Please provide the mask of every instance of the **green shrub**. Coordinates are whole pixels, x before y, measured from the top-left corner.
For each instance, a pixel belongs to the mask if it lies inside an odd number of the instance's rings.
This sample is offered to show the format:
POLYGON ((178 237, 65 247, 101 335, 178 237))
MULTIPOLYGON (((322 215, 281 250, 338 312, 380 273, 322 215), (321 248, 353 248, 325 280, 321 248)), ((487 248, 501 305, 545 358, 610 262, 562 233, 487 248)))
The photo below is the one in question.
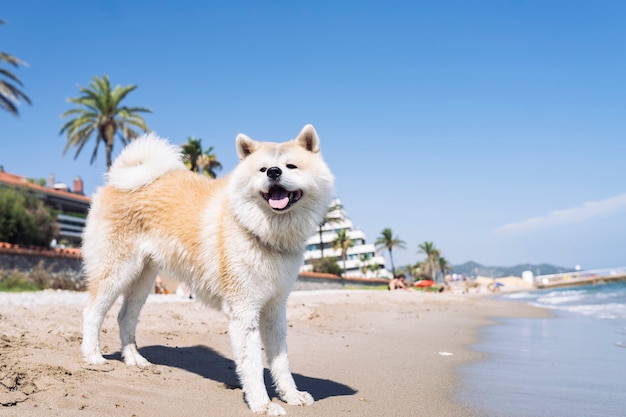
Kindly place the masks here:
POLYGON ((45 287, 40 287, 31 279, 25 274, 15 271, 10 272, 3 272, 0 276, 0 291, 7 292, 39 291, 45 287))
POLYGON ((17 270, 9 271, 0 269, 0 292, 12 292, 35 291, 47 289, 61 290, 86 291, 86 280, 78 278, 68 271, 52 273, 52 266, 45 269, 42 261, 34 268, 28 272, 22 272, 17 270))
POLYGON ((57 228, 54 217, 50 209, 39 199, 31 195, 24 189, 14 189, 0 186, 0 241, 6 242, 14 244, 40 246, 47 247, 57 234, 57 228))
POLYGON ((323 258, 316 260, 312 261, 311 264, 313 267, 313 271, 316 272, 335 274, 336 275, 341 276, 342 272, 342 268, 339 265, 334 259, 330 258, 323 258))

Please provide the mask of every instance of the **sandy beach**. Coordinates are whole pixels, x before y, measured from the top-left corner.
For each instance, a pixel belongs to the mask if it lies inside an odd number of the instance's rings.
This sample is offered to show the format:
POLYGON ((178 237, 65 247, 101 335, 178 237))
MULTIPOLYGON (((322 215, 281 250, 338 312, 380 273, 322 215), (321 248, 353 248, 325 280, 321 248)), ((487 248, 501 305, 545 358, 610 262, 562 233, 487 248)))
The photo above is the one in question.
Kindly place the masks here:
MULTIPOLYGON (((196 301, 181 299, 174 295, 152 295, 141 314, 137 334, 140 352, 154 364, 148 368, 127 367, 120 358, 116 316, 119 306, 113 308, 104 323, 101 344, 109 362, 101 367, 84 364, 80 353, 81 313, 88 294, 46 291, 26 294, 0 294, 0 391, 1 415, 13 416, 250 416, 235 374, 225 318, 221 312, 208 309, 196 301)), ((458 367, 481 357, 469 346, 477 341, 479 329, 497 317, 536 317, 545 315, 544 311, 522 304, 499 301, 484 296, 425 293, 413 291, 354 291, 333 290, 293 292, 288 307, 289 334, 288 339, 292 371, 300 389, 308 390, 317 401, 310 407, 284 406, 290 416, 479 416, 477 412, 458 401, 458 367)))

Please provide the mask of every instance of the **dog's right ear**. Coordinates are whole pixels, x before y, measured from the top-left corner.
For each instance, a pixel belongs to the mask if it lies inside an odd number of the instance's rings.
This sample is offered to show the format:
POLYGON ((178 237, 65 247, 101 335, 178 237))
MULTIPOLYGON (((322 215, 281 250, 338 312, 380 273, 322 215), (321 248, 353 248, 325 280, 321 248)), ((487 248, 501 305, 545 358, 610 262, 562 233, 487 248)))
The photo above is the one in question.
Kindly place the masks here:
POLYGON ((314 153, 318 153, 320 150, 320 141, 318 136, 314 128, 311 124, 307 124, 302 130, 298 136, 295 140, 297 143, 308 151, 314 153))
POLYGON ((255 151, 256 151, 258 147, 258 143, 250 138, 244 134, 239 134, 236 138, 236 143, 237 153, 240 160, 244 159, 255 151))

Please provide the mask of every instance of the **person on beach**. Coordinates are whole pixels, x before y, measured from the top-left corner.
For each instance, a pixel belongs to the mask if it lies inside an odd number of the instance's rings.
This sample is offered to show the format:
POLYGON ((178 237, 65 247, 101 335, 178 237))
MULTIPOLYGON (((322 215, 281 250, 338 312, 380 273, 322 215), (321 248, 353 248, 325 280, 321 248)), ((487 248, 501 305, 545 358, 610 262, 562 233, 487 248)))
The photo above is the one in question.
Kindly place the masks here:
POLYGON ((155 291, 153 291, 157 294, 169 294, 168 290, 164 284, 160 276, 157 276, 155 280, 155 291))
POLYGON ((404 274, 401 274, 391 279, 388 285, 389 290, 402 289, 408 290, 409 288, 405 281, 406 278, 404 274))

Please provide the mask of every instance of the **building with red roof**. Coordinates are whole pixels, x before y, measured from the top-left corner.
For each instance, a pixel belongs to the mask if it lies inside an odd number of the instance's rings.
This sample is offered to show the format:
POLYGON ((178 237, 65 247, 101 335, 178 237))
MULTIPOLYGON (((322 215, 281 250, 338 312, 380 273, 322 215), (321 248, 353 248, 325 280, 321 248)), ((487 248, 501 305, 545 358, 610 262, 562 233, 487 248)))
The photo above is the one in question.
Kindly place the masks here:
POLYGON ((55 182, 54 174, 50 176, 46 185, 42 185, 36 181, 16 174, 8 173, 0 165, 0 187, 8 187, 25 189, 38 198, 42 199, 45 204, 52 209, 59 227, 58 241, 64 240, 75 246, 80 244, 82 234, 91 199, 83 193, 83 182, 81 178, 77 176, 73 182, 73 190, 65 184, 55 182))

